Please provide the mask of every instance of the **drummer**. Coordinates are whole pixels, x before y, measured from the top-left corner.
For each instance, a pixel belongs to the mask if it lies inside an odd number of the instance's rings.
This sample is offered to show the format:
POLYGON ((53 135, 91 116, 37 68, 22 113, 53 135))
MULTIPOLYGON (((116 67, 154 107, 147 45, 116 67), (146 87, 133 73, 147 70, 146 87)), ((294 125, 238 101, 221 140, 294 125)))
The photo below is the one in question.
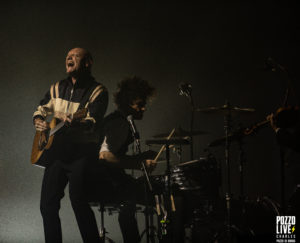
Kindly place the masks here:
MULTIPOLYGON (((137 155, 126 155, 129 146, 133 141, 133 136, 128 119, 138 120, 142 120, 146 107, 147 102, 154 96, 155 88, 149 82, 138 77, 133 77, 122 80, 118 85, 118 90, 114 95, 114 99, 117 109, 106 117, 104 123, 104 139, 99 152, 99 158, 106 166, 106 178, 109 177, 105 183, 109 189, 113 185, 112 189, 116 197, 113 200, 121 202, 123 205, 119 214, 119 222, 124 242, 131 243, 140 242, 140 238, 137 223, 135 217, 135 203, 140 200, 144 195, 144 189, 143 185, 139 185, 134 178, 126 174, 125 169, 141 169, 141 164, 144 160, 147 170, 152 171, 156 165, 156 161, 152 159, 155 157, 156 153, 152 151, 148 151, 137 155)), ((102 186, 104 186, 102 180, 102 186)))

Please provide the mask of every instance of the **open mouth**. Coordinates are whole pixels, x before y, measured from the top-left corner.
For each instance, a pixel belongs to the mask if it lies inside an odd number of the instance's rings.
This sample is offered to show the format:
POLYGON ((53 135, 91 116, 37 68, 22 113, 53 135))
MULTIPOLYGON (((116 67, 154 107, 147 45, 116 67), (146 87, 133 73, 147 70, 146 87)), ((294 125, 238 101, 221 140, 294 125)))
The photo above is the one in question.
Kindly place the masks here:
POLYGON ((69 67, 73 67, 74 65, 74 63, 72 62, 70 62, 66 65, 69 67))

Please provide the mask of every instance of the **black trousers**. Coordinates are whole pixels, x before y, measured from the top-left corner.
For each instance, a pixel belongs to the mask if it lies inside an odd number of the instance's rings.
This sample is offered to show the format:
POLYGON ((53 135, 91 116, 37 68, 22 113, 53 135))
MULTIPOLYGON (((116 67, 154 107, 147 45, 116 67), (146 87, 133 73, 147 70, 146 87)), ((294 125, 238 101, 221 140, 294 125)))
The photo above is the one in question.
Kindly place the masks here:
POLYGON ((118 205, 120 210, 118 219, 124 243, 136 243, 140 242, 140 237, 136 217, 136 204, 144 204, 144 186, 142 182, 125 173, 123 170, 109 166, 108 162, 96 160, 92 162, 88 169, 87 185, 86 188, 88 188, 89 201, 94 202, 99 202, 105 205, 116 204, 118 205))
MULTIPOLYGON (((155 193, 150 193, 149 190, 145 189, 145 181, 144 176, 137 179, 127 174, 122 170, 108 164, 105 160, 101 161, 92 161, 88 168, 87 187, 88 189, 89 201, 94 202, 99 202, 105 205, 116 204, 120 206, 119 216, 118 219, 123 238, 124 243, 137 243, 141 240, 136 219, 136 204, 145 205, 145 192, 147 191, 148 206, 154 208, 155 206, 154 194, 162 194, 164 185, 160 182, 150 179, 155 193)), ((183 199, 181 195, 175 196, 176 213, 171 214, 173 222, 172 235, 173 237, 171 242, 178 242, 180 243, 184 241, 183 213, 183 199)), ((147 183, 146 188, 148 188, 147 183)))
POLYGON ((64 196, 64 190, 68 182, 69 184, 69 194, 73 210, 75 214, 78 226, 84 243, 96 243, 100 242, 99 238, 99 234, 94 214, 89 205, 85 192, 85 184, 84 182, 86 169, 89 163, 90 158, 87 156, 80 156, 77 158, 73 157, 70 161, 55 160, 45 170, 42 186, 40 208, 43 219, 45 238, 46 243, 62 243, 62 235, 61 224, 59 216, 60 205, 60 201, 64 196))

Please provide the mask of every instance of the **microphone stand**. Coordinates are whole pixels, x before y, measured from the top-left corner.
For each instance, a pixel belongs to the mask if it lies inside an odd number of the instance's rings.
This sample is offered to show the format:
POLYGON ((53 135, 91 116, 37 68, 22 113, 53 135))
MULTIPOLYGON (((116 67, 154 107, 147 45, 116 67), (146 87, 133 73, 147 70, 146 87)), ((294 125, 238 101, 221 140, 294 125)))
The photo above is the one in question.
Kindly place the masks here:
MULTIPOLYGON (((144 190, 145 204, 145 208, 144 212, 145 216, 145 220, 146 242, 149 243, 150 243, 150 234, 153 238, 154 234, 149 232, 150 228, 149 221, 150 221, 149 210, 149 202, 147 190, 147 185, 151 193, 153 190, 151 183, 149 179, 149 176, 144 163, 143 164, 143 160, 141 163, 142 168, 141 169, 143 173, 145 181, 144 182, 144 190)), ((134 139, 134 143, 137 151, 140 156, 142 152, 141 153, 140 138, 138 132, 135 131, 133 123, 129 121, 133 139, 134 139)), ((152 238, 151 240, 152 243, 153 243, 156 241, 152 238)), ((151 222, 153 221, 152 219, 151 222)), ((152 226, 151 229, 153 228, 152 226)))
POLYGON ((194 156, 193 144, 193 136, 194 118, 195 108, 194 104, 194 100, 192 94, 192 88, 191 84, 185 83, 179 85, 180 92, 179 95, 183 95, 187 97, 189 101, 191 107, 190 120, 190 133, 191 133, 189 137, 190 137, 190 160, 193 160, 194 156))

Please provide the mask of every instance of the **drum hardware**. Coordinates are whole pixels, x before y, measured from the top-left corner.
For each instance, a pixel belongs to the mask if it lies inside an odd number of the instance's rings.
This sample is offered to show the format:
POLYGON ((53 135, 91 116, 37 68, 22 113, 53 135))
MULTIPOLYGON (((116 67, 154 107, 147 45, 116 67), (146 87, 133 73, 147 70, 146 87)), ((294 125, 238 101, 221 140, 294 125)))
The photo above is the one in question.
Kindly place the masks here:
POLYGON ((171 177, 170 156, 170 145, 179 144, 190 144, 190 141, 186 139, 178 138, 171 138, 172 132, 171 133, 167 139, 154 139, 146 140, 146 145, 159 144, 164 145, 165 147, 166 159, 165 184, 165 190, 166 198, 167 198, 162 204, 165 208, 166 213, 161 221, 162 232, 163 232, 162 236, 161 236, 164 242, 170 242, 172 239, 172 223, 167 217, 171 215, 171 211, 175 210, 173 197, 171 185, 171 177))
MULTIPOLYGON (((181 224, 190 225, 191 232, 196 235, 194 228, 200 226, 206 220, 210 220, 213 216, 215 206, 219 200, 219 187, 221 183, 220 168, 218 163, 214 157, 210 154, 196 160, 184 162, 171 167, 171 186, 174 196, 181 195, 187 200, 186 204, 183 209, 184 218, 181 224), (187 220, 193 220, 188 222, 187 220)), ((158 198, 156 205, 158 214, 160 213, 163 220, 161 230, 166 234, 170 228, 168 226, 172 221, 168 223, 168 217, 164 218, 165 214, 169 215, 169 211, 165 212, 167 206, 167 201, 164 193, 165 193, 167 182, 167 177, 163 175, 150 176, 154 190, 154 191, 158 198), (160 198, 162 194, 164 198, 160 198)), ((162 239, 169 242, 167 237, 162 239)), ((198 236, 195 235, 192 237, 196 238, 198 236)), ((203 232, 201 230, 200 236, 203 232)), ((215 225, 212 229, 216 227, 215 225)))
MULTIPOLYGON (((225 136, 223 141, 222 142, 224 141, 225 147, 225 164, 227 168, 227 190, 225 198, 226 198, 227 220, 226 219, 227 236, 230 243, 231 241, 232 234, 231 207, 231 187, 230 164, 230 157, 229 153, 230 143, 230 139, 234 137, 231 133, 231 118, 233 114, 240 114, 244 113, 247 114, 252 113, 256 110, 255 109, 249 108, 242 108, 234 106, 232 106, 227 99, 224 105, 219 107, 197 108, 196 111, 209 114, 214 113, 219 113, 223 114, 224 118, 224 128, 225 136)), ((242 168, 241 166, 240 170, 242 173, 242 168)))
POLYGON ((243 199, 244 199, 245 195, 244 194, 244 171, 245 157, 245 153, 243 149, 243 143, 244 145, 243 138, 244 137, 239 137, 238 141, 239 155, 239 164, 240 182, 240 198, 243 199))
POLYGON ((226 217, 225 212, 226 211, 224 202, 217 207, 212 209, 206 216, 205 212, 200 209, 194 211, 192 234, 193 242, 273 242, 275 235, 274 219, 281 214, 279 205, 277 202, 267 197, 259 197, 255 200, 243 199, 244 200, 236 199, 231 199, 232 210, 231 239, 231 241, 228 241, 228 226, 222 223, 226 217))
MULTIPOLYGON (((258 131, 260 129, 266 126, 271 121, 267 120, 264 120, 246 128, 241 127, 241 124, 240 126, 236 131, 232 132, 228 135, 228 138, 230 143, 238 141, 249 135, 251 135, 258 131)), ((227 137, 223 137, 215 140, 208 144, 208 147, 213 147, 217 146, 224 145, 226 138, 227 137)))
POLYGON ((141 241, 142 239, 145 234, 147 235, 147 231, 148 231, 150 232, 150 236, 149 236, 151 243, 155 243, 155 239, 159 237, 156 227, 154 225, 154 221, 153 217, 155 213, 155 211, 152 207, 148 207, 143 210, 142 213, 144 213, 144 215, 148 215, 149 219, 149 227, 150 229, 145 228, 145 229, 140 235, 140 237, 141 241), (148 210, 148 212, 144 211, 147 210, 148 210))
POLYGON ((106 207, 104 202, 91 202, 89 203, 91 207, 98 207, 98 211, 100 212, 100 223, 99 232, 100 242, 103 243, 107 242, 111 243, 115 243, 116 242, 111 239, 106 235, 110 232, 106 231, 104 224, 104 212, 107 211, 109 215, 112 215, 113 212, 119 212, 119 209, 113 205, 106 207))
MULTIPOLYGON (((193 136, 205 134, 207 133, 203 131, 196 131, 190 132, 185 130, 180 127, 179 127, 172 130, 172 138, 177 139, 189 140, 191 143, 191 137, 193 136)), ((175 152, 180 162, 182 162, 182 145, 184 145, 176 142, 176 144, 168 146, 170 147, 168 148, 173 148, 173 152, 175 152), (175 145, 178 145, 176 148, 175 145)), ((153 136, 153 138, 160 139, 170 139, 169 134, 165 133, 161 133, 153 136)), ((185 141, 182 142, 185 143, 185 141)))
POLYGON ((230 170, 230 166, 229 149, 230 145, 229 140, 228 138, 231 127, 231 110, 233 110, 230 106, 229 102, 227 100, 224 106, 227 109, 222 109, 222 111, 226 111, 224 114, 224 121, 225 141, 225 163, 227 167, 227 191, 226 195, 227 215, 227 234, 229 242, 231 242, 232 232, 231 233, 232 228, 231 215, 231 189, 230 170))
POLYGON ((176 165, 171 168, 171 180, 172 184, 177 190, 182 191, 198 191, 202 198, 206 198, 212 200, 218 197, 218 190, 221 183, 220 172, 219 166, 217 162, 213 156, 210 155, 206 157, 200 157, 199 159, 182 163, 176 165))
MULTIPOLYGON (((234 132, 229 134, 228 137, 229 143, 231 143, 235 141, 238 143, 239 157, 238 155, 239 164, 240 184, 240 198, 244 198, 244 167, 245 159, 243 147, 244 141, 243 143, 243 138, 248 135, 245 131, 249 131, 248 130, 241 127, 234 132)), ((215 146, 224 145, 225 141, 226 141, 226 137, 222 137, 224 138, 217 139, 209 144, 208 146, 211 147, 215 146)))
MULTIPOLYGON (((236 142, 234 141, 239 141, 242 137, 246 136, 243 131, 244 130, 239 129, 238 130, 229 134, 228 137, 229 143, 236 142)), ((208 147, 224 146, 223 145, 225 144, 226 138, 227 137, 223 137, 216 139, 210 143, 209 142, 208 147)))
MULTIPOLYGON (((163 145, 158 153, 154 159, 154 161, 157 161, 163 151, 166 150, 166 146, 164 145, 163 145)), ((175 129, 172 129, 172 130, 169 135, 168 135, 166 139, 169 140, 170 140, 170 139, 173 135, 175 131, 175 129)))

